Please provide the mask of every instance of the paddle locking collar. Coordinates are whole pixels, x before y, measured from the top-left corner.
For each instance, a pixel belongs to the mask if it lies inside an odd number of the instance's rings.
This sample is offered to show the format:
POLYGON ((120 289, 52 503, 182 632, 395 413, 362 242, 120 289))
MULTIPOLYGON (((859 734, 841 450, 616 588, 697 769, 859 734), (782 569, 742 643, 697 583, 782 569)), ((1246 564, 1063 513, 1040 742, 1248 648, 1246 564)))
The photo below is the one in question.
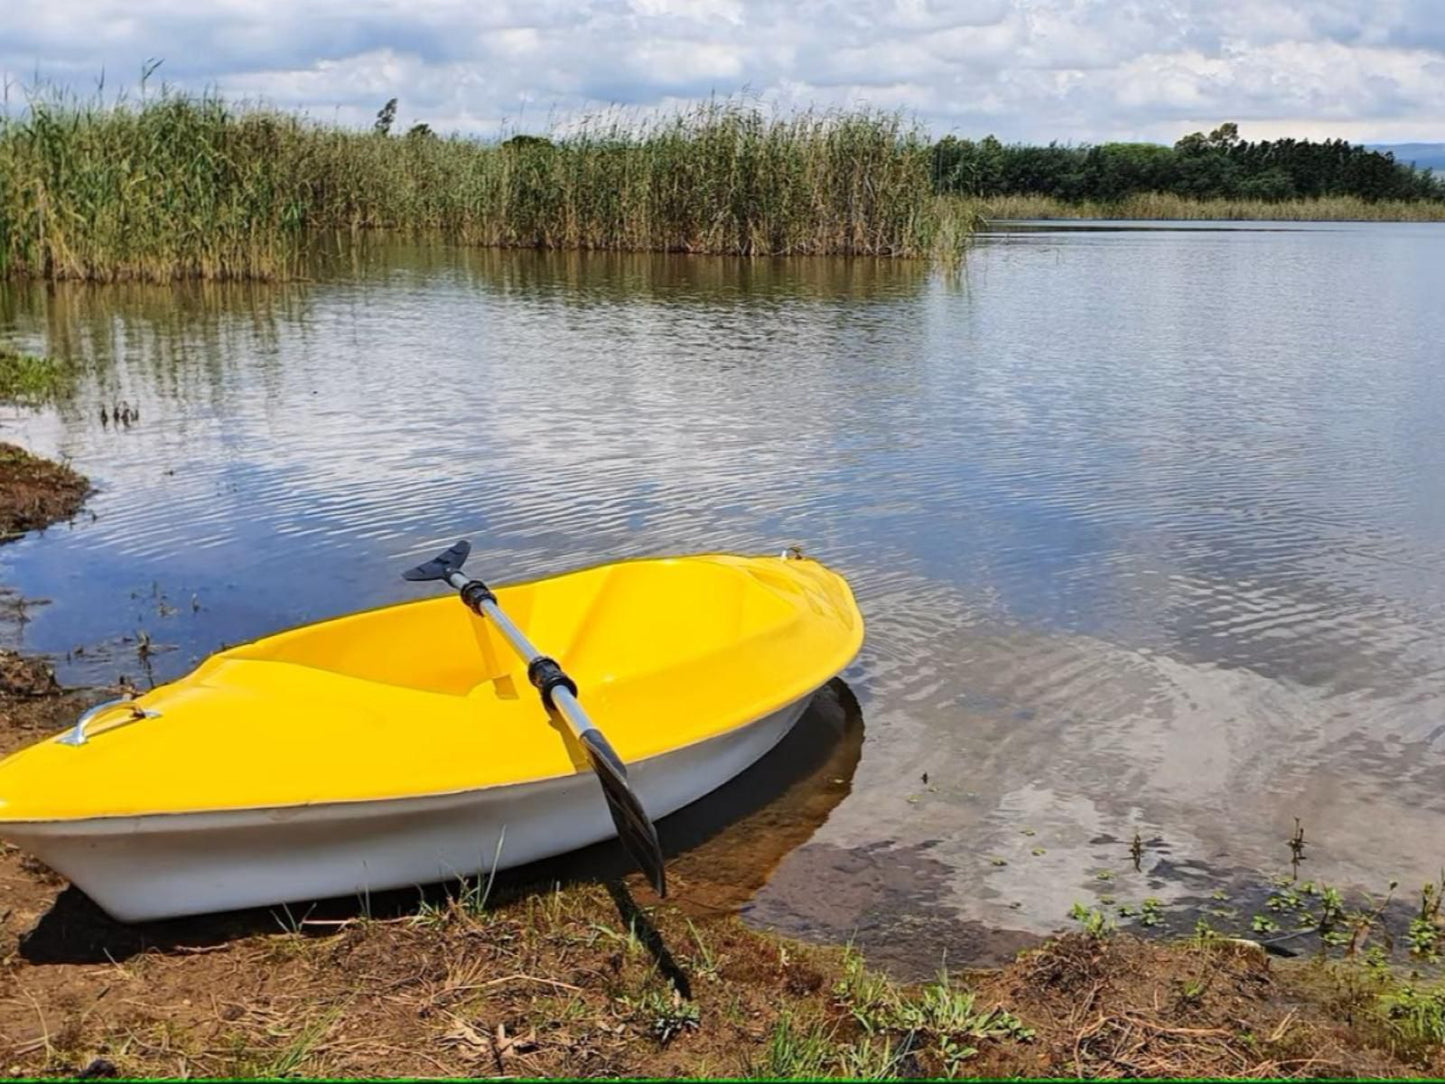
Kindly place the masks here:
POLYGON ((468 607, 478 614, 482 613, 482 602, 496 602, 496 596, 481 580, 471 579, 460 591, 461 598, 468 607))
POLYGON ((544 703, 549 709, 553 708, 552 691, 560 686, 576 697, 578 689, 575 683, 554 659, 546 656, 537 656, 529 662, 527 671, 529 680, 540 692, 544 703))

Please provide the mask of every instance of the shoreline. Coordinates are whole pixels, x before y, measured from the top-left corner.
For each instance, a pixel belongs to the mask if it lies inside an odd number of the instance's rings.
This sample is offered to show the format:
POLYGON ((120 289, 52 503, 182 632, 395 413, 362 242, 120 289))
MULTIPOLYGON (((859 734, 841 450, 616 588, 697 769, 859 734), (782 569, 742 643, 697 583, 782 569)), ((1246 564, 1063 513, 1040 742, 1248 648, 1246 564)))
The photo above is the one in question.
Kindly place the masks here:
POLYGON ((1381 201, 1376 204, 1345 196, 1272 202, 1228 199, 1191 199, 1148 192, 1113 203, 1063 201, 1049 196, 1021 195, 984 198, 946 195, 932 197, 939 207, 939 232, 949 240, 933 250, 879 250, 812 247, 756 249, 623 242, 607 244, 486 240, 440 228, 369 225, 347 228, 318 228, 305 232, 287 263, 249 269, 242 267, 92 265, 82 273, 40 274, 14 263, 0 273, 0 282, 109 287, 312 283, 309 252, 329 244, 383 244, 399 242, 440 249, 456 248, 500 252, 538 252, 563 255, 686 257, 722 258, 745 261, 812 260, 849 262, 866 260, 952 267, 963 261, 976 238, 993 227, 1019 221, 1093 222, 1177 222, 1421 224, 1445 223, 1445 201, 1381 201))
MULTIPOLYGON (((780 1077, 937 1075, 1398 1076, 1445 1072, 1445 994, 1358 959, 1278 962, 1255 943, 1209 934, 1166 942, 1117 931, 1102 919, 1023 953, 1003 966, 906 984, 873 970, 849 947, 810 944, 748 926, 737 912, 747 894, 709 900, 703 863, 674 854, 676 899, 659 902, 637 875, 619 881, 591 874, 570 883, 502 876, 494 886, 462 884, 130 926, 114 922, 64 879, 11 846, 0 844, 0 1068, 10 1075, 133 1076, 611 1075, 780 1077)), ((0 650, 0 756, 66 726, 102 690, 62 688, 46 661, 0 650)), ((8 535, 73 516, 91 490, 75 471, 0 444, 0 482, 10 502, 0 504, 8 535)))
POLYGON ((490 896, 478 884, 293 908, 273 908, 126 927, 112 921, 62 879, 9 847, 0 854, 0 961, 0 1066, 13 1075, 274 1076, 638 1075, 816 1079, 820 1076, 1408 1076, 1445 1070, 1441 1047, 1391 1015, 1402 1002, 1395 981, 1353 962, 1277 962, 1252 943, 1209 937, 1166 942, 1106 931, 1066 934, 998 969, 967 971, 909 985, 872 971, 849 948, 802 943, 687 904, 656 901, 639 878, 604 883, 500 884, 490 896))
POLYGON ((1445 223, 1445 201, 1366 201, 1353 197, 1322 197, 1269 201, 1217 198, 1199 199, 1144 192, 1115 202, 1071 201, 1031 194, 990 197, 935 195, 929 199, 938 241, 931 248, 801 244, 795 247, 681 244, 631 238, 604 241, 551 238, 544 240, 491 238, 435 225, 403 226, 372 223, 309 228, 293 238, 285 261, 250 264, 243 260, 220 266, 159 261, 152 265, 107 262, 102 257, 82 268, 39 273, 22 263, 0 264, 0 280, 15 283, 66 283, 91 286, 281 283, 311 283, 309 252, 334 241, 344 244, 406 242, 425 247, 577 254, 728 258, 749 261, 816 259, 841 261, 874 260, 951 267, 964 260, 975 237, 994 226, 1016 221, 1219 222, 1445 223))
POLYGON ((1023 195, 967 199, 982 222, 1021 220, 1218 221, 1300 222, 1445 222, 1445 201, 1381 201, 1372 203, 1353 197, 1326 197, 1272 202, 1257 200, 1184 198, 1160 193, 1145 193, 1111 203, 1063 201, 1049 196, 1023 195))

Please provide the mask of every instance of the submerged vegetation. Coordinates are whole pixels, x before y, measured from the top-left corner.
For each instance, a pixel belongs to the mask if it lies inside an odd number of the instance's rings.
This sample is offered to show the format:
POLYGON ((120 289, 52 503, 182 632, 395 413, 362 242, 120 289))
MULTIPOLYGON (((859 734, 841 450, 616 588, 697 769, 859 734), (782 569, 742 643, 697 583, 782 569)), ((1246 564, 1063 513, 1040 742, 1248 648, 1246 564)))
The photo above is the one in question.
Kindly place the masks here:
POLYGON ((931 144, 921 131, 895 114, 811 112, 776 118, 736 102, 712 103, 669 117, 646 121, 614 112, 591 117, 552 139, 518 136, 500 143, 436 136, 424 124, 394 136, 385 109, 370 133, 344 129, 269 110, 233 105, 218 97, 168 93, 105 104, 39 98, 0 120, 0 272, 41 277, 110 280, 281 276, 294 271, 307 233, 382 229, 440 233, 449 241, 479 245, 745 254, 861 254, 909 256, 957 250, 968 231, 960 206, 935 197, 931 144))

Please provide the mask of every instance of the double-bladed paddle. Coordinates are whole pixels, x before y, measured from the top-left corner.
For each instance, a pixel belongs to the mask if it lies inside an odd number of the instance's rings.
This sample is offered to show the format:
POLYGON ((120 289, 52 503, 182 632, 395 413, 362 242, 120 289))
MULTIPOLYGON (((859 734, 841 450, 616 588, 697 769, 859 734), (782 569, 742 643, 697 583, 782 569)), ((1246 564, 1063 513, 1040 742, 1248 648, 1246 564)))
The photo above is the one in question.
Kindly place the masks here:
POLYGON ((464 539, 431 560, 402 574, 409 581, 443 580, 458 590, 461 600, 476 614, 491 621, 521 659, 526 660, 528 679, 537 688, 544 706, 563 717, 585 750, 599 780, 621 842, 646 875, 660 897, 666 894, 664 862, 656 830, 630 785, 625 765, 607 740, 585 712, 577 698, 577 686, 556 661, 538 651, 500 608, 495 595, 483 582, 466 576, 461 570, 471 546, 464 539))

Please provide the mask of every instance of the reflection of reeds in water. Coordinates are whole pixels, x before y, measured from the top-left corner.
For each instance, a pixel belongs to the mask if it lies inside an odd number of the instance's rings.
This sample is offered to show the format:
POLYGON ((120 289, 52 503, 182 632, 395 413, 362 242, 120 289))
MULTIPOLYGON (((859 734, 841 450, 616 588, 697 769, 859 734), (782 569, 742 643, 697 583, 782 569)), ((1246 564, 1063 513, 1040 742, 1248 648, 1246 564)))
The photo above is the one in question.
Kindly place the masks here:
POLYGON ((316 314, 361 300, 387 307, 402 278, 428 295, 428 309, 444 316, 467 311, 477 290, 505 300, 543 299, 570 307, 617 305, 636 311, 665 308, 685 321, 689 310, 727 311, 750 306, 774 319, 781 304, 894 303, 918 298, 932 281, 952 282, 950 276, 935 277, 928 261, 875 258, 750 258, 644 253, 462 248, 364 236, 324 239, 307 246, 306 282, 192 280, 181 283, 119 282, 98 290, 85 283, 0 279, 0 323, 39 345, 72 376, 52 397, 66 413, 71 392, 91 379, 106 402, 131 394, 145 399, 214 398, 224 374, 276 364, 312 326, 316 314), (133 374, 144 373, 145 385, 123 388, 116 380, 121 358, 133 374))
POLYGON ((324 126, 298 116, 232 105, 217 97, 170 94, 110 104, 41 97, 19 113, 0 117, 0 272, 48 278, 125 279, 284 277, 295 272, 308 233, 383 229, 434 233, 470 245, 774 255, 778 254, 919 255, 959 248, 969 229, 956 204, 934 196, 930 144, 924 134, 895 114, 813 112, 773 117, 737 102, 713 102, 670 117, 648 120, 613 111, 587 119, 555 138, 490 143, 422 134, 394 137, 324 126))
MULTIPOLYGON (((400 271, 444 284, 450 279, 504 294, 521 294, 539 290, 566 296, 571 300, 614 300, 632 303, 658 301, 669 303, 700 301, 712 305, 732 305, 758 297, 853 301, 916 294, 935 278, 935 264, 921 260, 900 260, 881 256, 823 259, 806 256, 776 256, 761 260, 731 255, 637 251, 460 247, 430 243, 429 238, 406 238, 393 234, 325 234, 309 239, 304 260, 307 283, 324 286, 337 281, 391 285, 400 271)), ((251 290, 266 289, 270 284, 250 283, 251 290)), ((216 284, 226 289, 240 289, 242 284, 225 284, 216 284)))
MULTIPOLYGON (((540 290, 563 293, 569 302, 606 301, 673 304, 697 302, 712 306, 728 307, 763 299, 774 301, 797 299, 854 301, 915 295, 930 281, 930 265, 921 261, 862 258, 847 259, 779 258, 761 260, 654 253, 562 251, 512 252, 486 248, 460 251, 419 247, 408 252, 408 262, 436 266, 444 261, 471 281, 501 294, 524 294, 540 290)), ((383 249, 384 260, 395 260, 395 249, 383 249)))
MULTIPOLYGON (((44 283, 0 280, 0 325, 16 328, 44 344, 45 352, 74 376, 92 374, 103 401, 117 401, 127 393, 116 383, 116 367, 123 357, 146 372, 155 381, 132 391, 146 399, 212 395, 220 375, 239 365, 267 365, 286 330, 301 328, 312 307, 303 286, 260 282, 195 282, 162 285, 131 281, 96 290, 83 283, 44 283)), ((54 398, 63 412, 70 410, 69 393, 78 387, 73 379, 54 398)))

